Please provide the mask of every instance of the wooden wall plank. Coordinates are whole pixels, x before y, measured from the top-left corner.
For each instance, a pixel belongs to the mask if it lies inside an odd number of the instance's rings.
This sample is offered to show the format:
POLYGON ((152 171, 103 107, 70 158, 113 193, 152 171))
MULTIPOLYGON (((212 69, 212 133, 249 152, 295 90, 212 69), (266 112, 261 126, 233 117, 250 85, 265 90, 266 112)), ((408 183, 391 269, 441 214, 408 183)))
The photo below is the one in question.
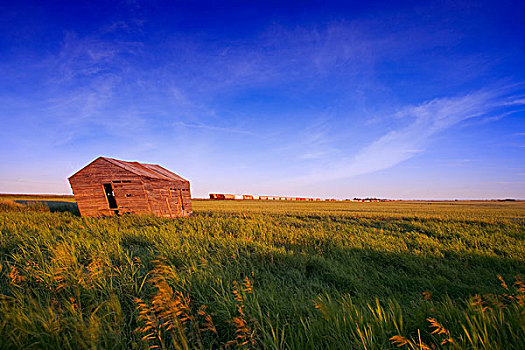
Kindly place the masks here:
POLYGON ((103 185, 111 182, 119 214, 130 213, 152 213, 158 216, 172 217, 187 216, 192 215, 191 195, 189 181, 175 181, 149 178, 137 175, 101 158, 99 158, 69 178, 81 216, 107 216, 116 215, 116 211, 109 208, 103 185), (177 195, 173 196, 176 191, 177 195))

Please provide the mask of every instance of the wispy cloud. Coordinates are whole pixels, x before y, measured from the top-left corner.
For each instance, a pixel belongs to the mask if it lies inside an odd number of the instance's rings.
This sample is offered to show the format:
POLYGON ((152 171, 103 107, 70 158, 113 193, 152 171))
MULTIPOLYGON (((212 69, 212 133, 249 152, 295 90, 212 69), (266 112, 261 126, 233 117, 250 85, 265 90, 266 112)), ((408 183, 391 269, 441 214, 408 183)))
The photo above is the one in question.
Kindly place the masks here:
POLYGON ((517 98, 511 99, 502 103, 502 105, 507 106, 524 105, 525 105, 525 97, 521 97, 517 98))
POLYGON ((318 118, 310 123, 299 132, 293 147, 299 152, 299 158, 307 161, 316 160, 321 160, 324 158, 329 158, 338 152, 338 149, 331 144, 332 139, 331 134, 333 133, 331 119, 324 116, 318 118))
POLYGON ((438 98, 413 106, 406 106, 390 117, 408 121, 406 125, 390 131, 364 147, 353 156, 347 157, 322 168, 314 170, 310 175, 300 178, 304 181, 315 181, 321 179, 331 179, 344 178, 371 173, 382 170, 391 168, 425 151, 434 136, 466 120, 485 117, 498 110, 502 104, 501 91, 489 91, 484 90, 457 97, 438 98))
POLYGON ((222 133, 235 133, 239 134, 252 135, 253 133, 249 131, 228 127, 222 127, 204 124, 205 123, 187 123, 179 121, 173 123, 174 126, 195 129, 202 129, 221 132, 222 133))
MULTIPOLYGON (((220 132, 247 133, 241 128, 220 126, 240 123, 231 112, 215 108, 217 97, 227 91, 232 95, 247 89, 263 87, 276 87, 308 80, 308 85, 301 84, 301 93, 315 88, 316 84, 337 72, 337 76, 345 76, 343 85, 354 84, 379 90, 372 73, 374 63, 382 57, 401 52, 405 54, 437 44, 413 33, 413 29, 408 27, 389 33, 387 38, 381 30, 370 30, 381 24, 369 21, 335 22, 318 28, 308 27, 286 28, 275 25, 251 40, 222 42, 216 45, 193 37, 172 36, 166 39, 163 56, 155 61, 155 65, 137 70, 132 60, 147 57, 148 43, 120 40, 108 34, 121 31, 140 30, 140 24, 117 21, 104 26, 97 32, 82 36, 71 31, 66 32, 60 50, 43 61, 40 68, 47 81, 42 83, 47 89, 40 100, 44 113, 48 113, 46 120, 56 130, 56 126, 63 126, 58 143, 65 144, 100 126, 105 133, 120 135, 123 128, 130 135, 130 129, 142 128, 142 133, 154 132, 156 128, 148 126, 148 117, 155 117, 155 127, 182 127, 213 130, 220 132), (413 39, 410 44, 405 41, 408 32, 413 39), (138 112, 150 110, 150 116, 138 112)), ((318 159, 334 151, 324 137, 326 130, 310 131, 308 137, 318 135, 317 140, 310 140, 302 155, 303 159, 318 159)), ((289 87, 280 92, 288 96, 295 88, 289 87)), ((254 119, 248 115, 239 118, 254 119)))
POLYGON ((78 84, 80 79, 91 78, 98 78, 110 75, 117 75, 126 69, 125 60, 122 55, 132 55, 138 52, 143 45, 139 42, 135 42, 103 39, 97 36, 88 36, 80 37, 73 32, 65 32, 64 39, 61 48, 57 53, 48 57, 43 63, 45 69, 51 68, 53 74, 50 78, 50 82, 59 83, 67 83, 68 81, 78 84))

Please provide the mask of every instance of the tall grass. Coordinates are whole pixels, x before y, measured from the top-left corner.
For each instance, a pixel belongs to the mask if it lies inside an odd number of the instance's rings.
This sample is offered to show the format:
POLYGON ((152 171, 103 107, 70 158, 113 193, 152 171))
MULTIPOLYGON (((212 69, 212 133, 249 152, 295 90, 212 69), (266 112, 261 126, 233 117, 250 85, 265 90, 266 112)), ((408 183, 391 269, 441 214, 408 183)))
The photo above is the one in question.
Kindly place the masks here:
POLYGON ((48 206, 1 202, 0 210, 0 348, 106 348, 137 349, 156 348, 197 349, 220 348, 323 349, 445 348, 496 349, 522 348, 525 343, 525 288, 520 276, 525 275, 524 208, 523 203, 411 203, 379 203, 276 203, 195 201, 195 217, 175 220, 143 216, 130 216, 102 219, 82 218, 71 212, 51 212, 48 206))

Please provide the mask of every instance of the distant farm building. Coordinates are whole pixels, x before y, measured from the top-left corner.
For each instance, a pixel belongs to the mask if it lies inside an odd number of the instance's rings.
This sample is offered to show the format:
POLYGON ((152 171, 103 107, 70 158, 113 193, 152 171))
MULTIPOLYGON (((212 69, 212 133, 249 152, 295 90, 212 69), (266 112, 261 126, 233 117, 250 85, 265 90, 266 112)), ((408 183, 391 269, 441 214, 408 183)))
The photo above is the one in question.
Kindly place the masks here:
POLYGON ((110 158, 99 157, 70 177, 69 180, 81 215, 94 217, 120 215, 130 213, 140 214, 151 213, 160 217, 183 217, 191 215, 192 207, 189 181, 170 171, 158 165, 124 161, 110 158))

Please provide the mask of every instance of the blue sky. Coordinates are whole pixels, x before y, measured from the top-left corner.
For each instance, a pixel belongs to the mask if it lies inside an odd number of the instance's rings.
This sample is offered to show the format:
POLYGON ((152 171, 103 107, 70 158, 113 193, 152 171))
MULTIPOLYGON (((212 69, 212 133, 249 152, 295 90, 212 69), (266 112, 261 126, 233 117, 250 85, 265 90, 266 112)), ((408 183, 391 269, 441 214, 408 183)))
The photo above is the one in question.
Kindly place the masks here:
POLYGON ((0 168, 0 192, 23 193, 72 193, 66 178, 99 155, 160 164, 191 180, 193 195, 204 198, 210 192, 242 193, 347 198, 370 196, 397 198, 525 198, 525 7, 523 2, 490 2, 468 1, 413 2, 245 1, 240 2, 154 1, 86 1, 50 2, 1 1, 0 10, 0 168))

